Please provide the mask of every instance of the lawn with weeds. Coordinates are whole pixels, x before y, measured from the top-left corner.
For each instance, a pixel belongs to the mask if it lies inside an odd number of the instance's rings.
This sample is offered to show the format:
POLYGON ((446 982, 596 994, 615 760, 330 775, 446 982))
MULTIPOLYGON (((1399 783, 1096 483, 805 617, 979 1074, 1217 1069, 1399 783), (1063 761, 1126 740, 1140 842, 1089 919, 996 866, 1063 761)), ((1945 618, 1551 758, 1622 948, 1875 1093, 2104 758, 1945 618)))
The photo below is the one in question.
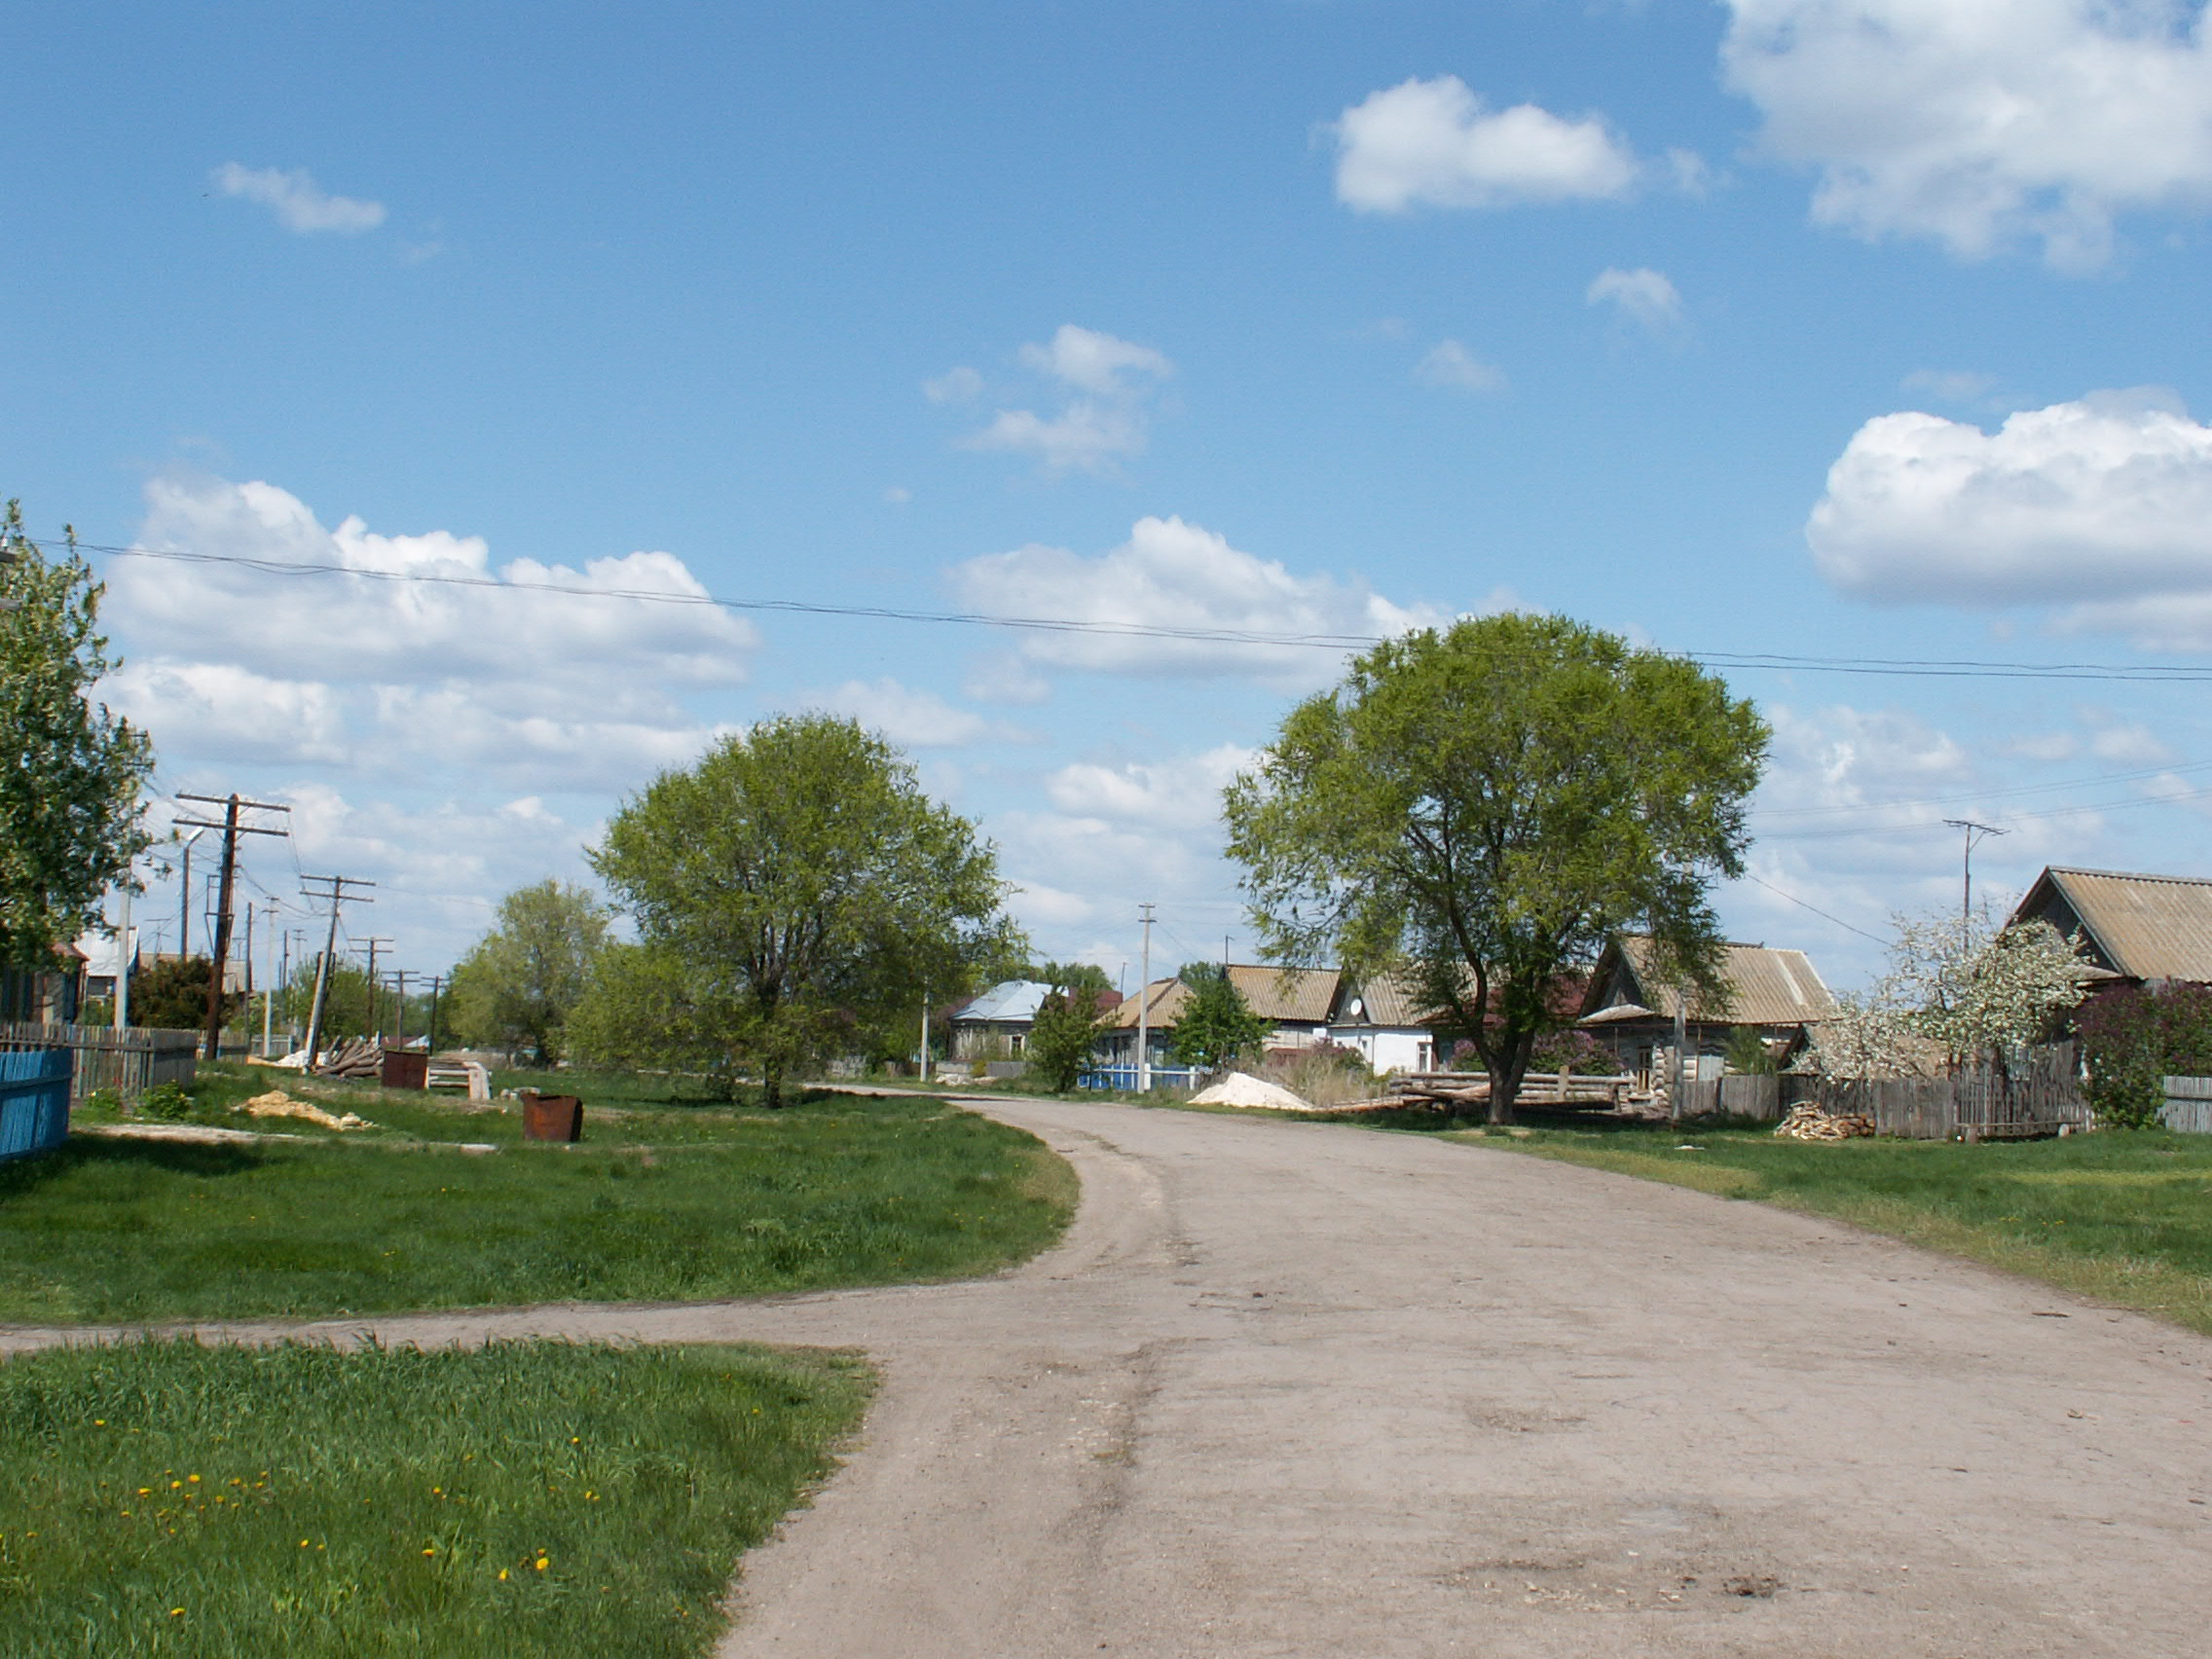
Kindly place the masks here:
MULTIPOLYGON (((1027 1134, 931 1099, 821 1094, 770 1111, 637 1102, 623 1117, 594 1117, 587 1095, 585 1142, 571 1147, 521 1143, 519 1115, 425 1096, 309 1082, 287 1089, 384 1125, 344 1135, 280 1119, 254 1122, 274 1137, 251 1143, 194 1144, 78 1135, 49 1156, 0 1164, 0 1322, 43 1323, 336 1314, 555 1301, 680 1301, 973 1275, 1024 1259, 1054 1240, 1075 1206, 1073 1171, 1027 1134), (456 1143, 491 1143, 493 1154, 463 1153, 456 1143)), ((221 1070, 202 1084, 196 1119, 239 1125, 226 1097, 239 1085, 221 1070)))
POLYGON ((2212 1138, 2153 1130, 2110 1130, 2040 1141, 1967 1143, 1872 1138, 1814 1144, 1778 1138, 1770 1126, 1677 1126, 1451 1131, 1454 1137, 1828 1216, 1995 1267, 2041 1278, 2091 1298, 2155 1313, 2212 1335, 2212 1138))
POLYGON ((533 1343, 429 1352, 286 1346, 261 1349, 152 1342, 37 1352, 0 1366, 0 1653, 189 1659, 357 1659, 430 1654, 446 1659, 671 1659, 707 1653, 726 1622, 718 1607, 739 1559, 830 1466, 832 1447, 859 1419, 872 1378, 857 1359, 722 1346, 633 1348, 533 1343))

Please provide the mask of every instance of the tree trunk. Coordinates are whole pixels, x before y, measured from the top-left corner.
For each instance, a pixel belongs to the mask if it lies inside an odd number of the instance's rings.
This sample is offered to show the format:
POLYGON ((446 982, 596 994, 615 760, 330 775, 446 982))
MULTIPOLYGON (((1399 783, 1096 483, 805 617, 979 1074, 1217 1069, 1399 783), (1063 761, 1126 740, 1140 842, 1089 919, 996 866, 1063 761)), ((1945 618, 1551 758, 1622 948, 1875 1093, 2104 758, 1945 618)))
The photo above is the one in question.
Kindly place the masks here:
POLYGON ((1488 1071, 1490 1085, 1487 1122, 1493 1125, 1512 1124, 1522 1079, 1519 1068, 1493 1064, 1488 1071))
POLYGON ((764 1060, 762 1068, 763 1106, 771 1111, 780 1109, 783 1103, 782 1092, 782 1066, 774 1060, 764 1060))

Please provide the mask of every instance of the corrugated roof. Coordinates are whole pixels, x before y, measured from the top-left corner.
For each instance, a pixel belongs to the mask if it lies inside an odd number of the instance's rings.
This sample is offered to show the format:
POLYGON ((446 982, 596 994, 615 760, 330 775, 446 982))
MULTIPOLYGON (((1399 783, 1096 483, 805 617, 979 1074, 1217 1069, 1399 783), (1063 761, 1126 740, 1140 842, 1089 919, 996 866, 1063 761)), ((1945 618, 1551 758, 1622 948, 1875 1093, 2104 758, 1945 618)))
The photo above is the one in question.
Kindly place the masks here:
MULTIPOLYGON (((2120 973, 2131 978, 2212 981, 2212 879, 2050 866, 2037 885, 2050 884, 2071 907, 2095 945, 2120 973)), ((2032 889, 2014 918, 2030 915, 2038 891, 2032 889)))
MULTIPOLYGON (((1725 1005, 1716 1008, 1693 997, 1684 1016, 1691 1020, 1759 1025, 1783 1025, 1825 1019, 1834 1013, 1833 998, 1803 951, 1730 942, 1724 948, 1721 977, 1731 989, 1725 1005)), ((1633 973, 1641 995, 1635 998, 1663 1018, 1672 1020, 1682 996, 1677 986, 1653 981, 1647 975, 1652 943, 1647 936, 1625 936, 1619 945, 1633 973)))
MULTIPOLYGON (((1230 978, 1255 1014, 1273 1023, 1325 1023, 1334 1003, 1341 976, 1336 969, 1294 970, 1287 972, 1268 965, 1230 965, 1230 978)), ((1120 1004, 1109 1016, 1108 1029, 1135 1029, 1142 996, 1149 1026, 1172 1027, 1191 991, 1179 978, 1159 979, 1120 1004)))
POLYGON ((1340 1016, 1346 1024, 1381 1027, 1421 1027, 1433 1020, 1436 1013, 1429 998, 1421 994, 1413 976, 1394 970, 1378 974, 1354 986, 1348 986, 1340 1016), (1354 998, 1361 1007, 1357 1016, 1351 1011, 1354 998))
POLYGON ((1037 981, 1014 980, 998 983, 973 999, 950 1016, 956 1020, 994 1021, 1029 1021, 1034 1019, 1043 1000, 1052 987, 1037 981))

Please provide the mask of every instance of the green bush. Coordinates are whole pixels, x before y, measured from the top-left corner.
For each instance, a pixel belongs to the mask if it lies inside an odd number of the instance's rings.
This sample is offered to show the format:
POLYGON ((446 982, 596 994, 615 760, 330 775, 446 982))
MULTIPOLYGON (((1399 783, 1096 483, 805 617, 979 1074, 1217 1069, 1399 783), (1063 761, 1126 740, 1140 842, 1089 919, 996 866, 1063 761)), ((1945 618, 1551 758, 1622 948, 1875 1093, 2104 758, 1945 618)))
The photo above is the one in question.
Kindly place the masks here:
POLYGON ((169 1082, 152 1086, 139 1096, 138 1106, 141 1116, 168 1122, 182 1121, 193 1115, 195 1103, 191 1095, 175 1083, 169 1082))

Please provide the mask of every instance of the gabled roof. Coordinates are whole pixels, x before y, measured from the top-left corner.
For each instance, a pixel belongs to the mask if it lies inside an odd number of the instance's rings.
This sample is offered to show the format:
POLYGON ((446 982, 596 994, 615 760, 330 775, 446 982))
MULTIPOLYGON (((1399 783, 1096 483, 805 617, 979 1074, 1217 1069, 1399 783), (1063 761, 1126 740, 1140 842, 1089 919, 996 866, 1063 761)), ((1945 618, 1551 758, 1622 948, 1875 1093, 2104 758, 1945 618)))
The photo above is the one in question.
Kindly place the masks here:
MULTIPOLYGON (((1834 1011, 1833 997, 1803 951, 1733 942, 1725 944, 1720 975, 1731 991, 1724 1005, 1715 1008, 1693 996, 1683 1017, 1693 1021, 1754 1025, 1788 1025, 1830 1018, 1834 1011)), ((1649 937, 1630 935, 1608 945, 1590 980, 1583 1018, 1604 1012, 1604 1005, 1635 1004, 1671 1022, 1682 999, 1679 987, 1649 975, 1652 946, 1649 937), (1629 984, 1626 997, 1619 994, 1617 967, 1625 970, 1629 984)))
MULTIPOLYGON (((1325 1023, 1336 1001, 1341 976, 1336 969, 1283 970, 1269 965, 1230 965, 1230 978, 1255 1015, 1273 1023, 1325 1023)), ((1178 977, 1157 980, 1120 1004, 1108 1017, 1108 1029, 1135 1029, 1142 1001, 1147 1023, 1152 1027, 1171 1028, 1192 992, 1178 977)))
POLYGON ((2048 920, 2069 938, 2079 932, 2101 964, 2129 978, 2212 982, 2212 879, 2051 866, 2045 870, 2012 914, 2010 921, 2048 920))

